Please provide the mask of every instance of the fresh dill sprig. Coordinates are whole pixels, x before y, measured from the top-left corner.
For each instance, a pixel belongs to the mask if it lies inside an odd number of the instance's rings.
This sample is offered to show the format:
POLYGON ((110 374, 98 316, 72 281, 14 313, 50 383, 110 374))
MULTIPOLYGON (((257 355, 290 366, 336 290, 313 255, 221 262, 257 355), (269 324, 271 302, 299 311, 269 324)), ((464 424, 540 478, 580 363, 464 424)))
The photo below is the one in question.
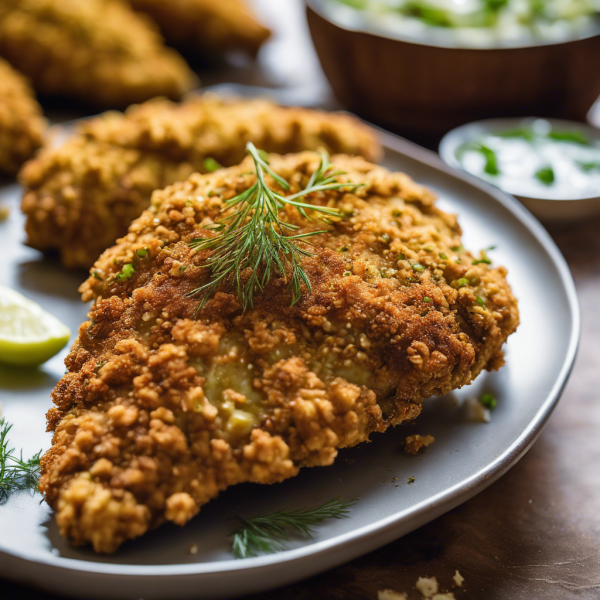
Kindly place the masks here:
POLYGON ((21 452, 18 456, 14 454, 14 449, 9 447, 8 434, 13 426, 6 423, 4 418, 0 418, 0 503, 6 501, 13 492, 27 490, 36 491, 39 483, 41 450, 29 460, 24 460, 21 452))
POLYGON ((285 544, 290 538, 290 531, 294 531, 312 538, 313 527, 325 520, 332 518, 339 519, 348 517, 350 507, 356 503, 357 499, 343 502, 337 497, 317 507, 293 511, 280 511, 268 515, 249 518, 237 517, 242 523, 240 527, 233 531, 230 535, 233 539, 232 549, 236 558, 246 558, 255 556, 260 552, 267 554, 274 553, 285 549, 285 544))
POLYGON ((249 141, 245 149, 255 162, 256 181, 250 188, 235 197, 225 201, 223 211, 233 210, 210 227, 219 234, 214 237, 194 238, 189 245, 196 250, 213 250, 205 265, 211 272, 210 281, 190 292, 190 296, 201 295, 200 308, 204 305, 212 293, 225 286, 234 288, 242 303, 243 310, 253 306, 254 294, 263 290, 275 273, 284 277, 292 292, 292 305, 300 299, 303 285, 311 293, 311 285, 308 277, 300 265, 301 258, 313 255, 309 249, 297 243, 310 244, 306 239, 326 231, 320 230, 292 235, 301 226, 282 220, 278 211, 287 205, 296 208, 303 218, 312 220, 307 211, 322 213, 321 219, 327 222, 326 216, 340 216, 337 209, 301 202, 302 198, 313 193, 345 187, 356 188, 360 185, 335 181, 343 172, 334 170, 326 153, 322 151, 320 165, 313 173, 306 188, 295 194, 285 196, 272 189, 265 180, 266 173, 286 192, 290 189, 289 183, 274 172, 266 161, 263 153, 249 141))

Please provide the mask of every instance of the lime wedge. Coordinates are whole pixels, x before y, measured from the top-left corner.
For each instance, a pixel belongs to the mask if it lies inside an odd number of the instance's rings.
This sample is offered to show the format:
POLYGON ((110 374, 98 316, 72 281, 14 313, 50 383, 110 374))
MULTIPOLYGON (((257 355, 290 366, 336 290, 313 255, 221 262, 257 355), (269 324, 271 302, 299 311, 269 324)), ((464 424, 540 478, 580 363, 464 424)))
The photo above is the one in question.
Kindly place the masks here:
POLYGON ((70 330, 57 319, 45 311, 36 303, 28 299, 12 289, 0 286, 0 363, 21 366, 36 366, 48 360, 60 351, 67 343, 71 334, 70 330))

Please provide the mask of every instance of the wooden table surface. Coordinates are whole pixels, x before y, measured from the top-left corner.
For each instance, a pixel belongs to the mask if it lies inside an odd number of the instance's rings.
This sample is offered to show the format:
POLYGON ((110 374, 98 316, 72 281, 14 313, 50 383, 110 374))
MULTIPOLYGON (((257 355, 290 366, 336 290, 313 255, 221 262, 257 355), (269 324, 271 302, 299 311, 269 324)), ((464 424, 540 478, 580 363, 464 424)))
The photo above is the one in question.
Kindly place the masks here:
MULTIPOLYGON (((343 566, 287 588, 256 596, 251 600, 376 599, 378 590, 389 589, 407 593, 409 600, 421 597, 414 587, 417 578, 435 576, 443 589, 453 591, 457 600, 594 600, 600 598, 600 397, 600 218, 552 233, 572 269, 581 302, 583 327, 579 356, 562 400, 536 444, 510 472, 486 490, 465 504, 396 542, 343 566), (452 587, 452 577, 457 568, 465 580, 461 588, 452 587)), ((330 104, 331 98, 308 39, 299 0, 259 0, 263 13, 278 31, 277 38, 261 57, 258 67, 234 66, 203 74, 204 83, 235 81, 256 85, 275 85, 288 89, 294 86, 302 102, 330 104)), ((0 600, 55 600, 59 598, 0 580, 0 600)))

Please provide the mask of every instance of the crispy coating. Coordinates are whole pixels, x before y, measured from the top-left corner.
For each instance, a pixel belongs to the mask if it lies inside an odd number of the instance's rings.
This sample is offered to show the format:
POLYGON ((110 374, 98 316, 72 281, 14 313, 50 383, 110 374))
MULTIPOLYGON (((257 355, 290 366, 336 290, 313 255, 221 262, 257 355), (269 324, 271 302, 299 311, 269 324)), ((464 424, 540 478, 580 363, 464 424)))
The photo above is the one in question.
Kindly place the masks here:
POLYGON ((245 51, 254 56, 270 35, 270 31, 258 21, 245 0, 128 0, 134 9, 148 14, 157 22, 168 43, 187 54, 203 57, 233 49, 245 51))
POLYGON ((161 99, 128 109, 125 114, 110 112, 82 124, 75 135, 58 148, 47 148, 23 169, 21 180, 26 189, 22 207, 27 216, 26 228, 29 245, 43 251, 59 250, 63 265, 72 268, 89 268, 101 253, 127 232, 128 226, 149 204, 152 191, 185 179, 195 171, 205 172, 204 160, 210 156, 226 167, 238 164, 244 158, 246 141, 250 141, 269 152, 286 153, 325 147, 328 151, 362 155, 373 161, 380 156, 381 150, 374 133, 353 117, 305 109, 280 107, 266 100, 223 99, 208 93, 177 105, 161 99))
MULTIPOLYGON (((254 180, 249 159, 237 167, 191 178, 154 194, 151 207, 131 225, 129 234, 97 261, 91 277, 82 285, 83 298, 96 300, 66 363, 68 371, 52 394, 55 405, 48 414, 49 429, 54 430, 53 447, 42 459, 41 490, 55 511, 60 531, 76 544, 91 544, 99 552, 114 552, 121 543, 169 520, 182 526, 223 489, 240 482, 274 483, 296 475, 300 467, 331 465, 339 448, 352 446, 393 425, 416 418, 426 397, 449 392, 472 381, 482 369, 497 369, 503 362, 501 346, 518 324, 517 304, 505 279, 506 270, 477 263, 460 247, 460 230, 454 217, 435 208, 433 194, 403 174, 393 173, 357 157, 337 156, 331 160, 346 173, 340 179, 366 185, 314 194, 306 200, 339 208, 343 216, 327 226, 304 220, 292 208, 283 209, 283 217, 300 226, 299 233, 323 226, 329 230, 314 238, 314 255, 301 261, 313 287, 293 306, 283 277, 275 276, 245 314, 236 296, 226 289, 217 292, 202 308, 190 293, 210 277, 204 265, 210 251, 191 250, 189 243, 194 237, 216 235, 209 228, 227 199, 248 188, 254 180)), ((291 184, 290 194, 303 189, 320 160, 313 152, 282 156, 270 155, 270 165, 291 184)))
POLYGON ((197 85, 196 78, 183 59, 173 50, 167 48, 150 19, 136 13, 119 0, 0 0, 0 54, 16 68, 29 77, 38 93, 70 97, 85 101, 99 107, 122 107, 160 95, 176 99, 197 85))
POLYGON ((42 144, 44 131, 46 124, 43 118, 41 109, 34 97, 33 93, 25 79, 0 58, 0 172, 11 174, 15 173, 21 166, 42 144))

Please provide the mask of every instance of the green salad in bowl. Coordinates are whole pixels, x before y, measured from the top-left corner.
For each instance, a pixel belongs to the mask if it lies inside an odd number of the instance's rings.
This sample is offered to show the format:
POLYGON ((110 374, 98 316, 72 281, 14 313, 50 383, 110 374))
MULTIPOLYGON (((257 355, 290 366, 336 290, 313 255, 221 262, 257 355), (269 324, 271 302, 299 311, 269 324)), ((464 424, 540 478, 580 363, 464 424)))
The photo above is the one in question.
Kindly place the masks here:
MULTIPOLYGON (((355 12, 360 11, 362 19, 380 32, 411 38, 425 38, 444 44, 478 47, 560 42, 597 33, 599 28, 600 0, 328 0, 333 4, 355 12)), ((346 14, 346 18, 353 19, 352 15, 346 14)))

